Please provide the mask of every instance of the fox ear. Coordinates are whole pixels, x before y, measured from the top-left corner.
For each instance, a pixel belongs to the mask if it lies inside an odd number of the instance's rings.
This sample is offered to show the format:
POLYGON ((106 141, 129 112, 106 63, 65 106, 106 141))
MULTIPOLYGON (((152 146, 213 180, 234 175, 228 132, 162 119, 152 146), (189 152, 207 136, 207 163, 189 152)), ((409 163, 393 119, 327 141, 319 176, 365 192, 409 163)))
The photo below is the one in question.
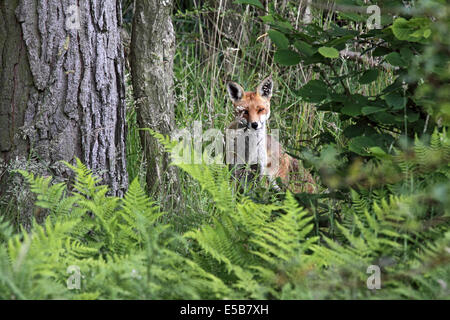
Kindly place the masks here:
POLYGON ((228 82, 227 85, 227 89, 229 96, 233 103, 235 103, 242 99, 242 98, 244 94, 244 89, 238 84, 234 82, 228 82))
POLYGON ((258 87, 257 89, 257 93, 262 97, 269 99, 272 97, 273 85, 273 81, 271 76, 270 76, 266 78, 265 78, 258 87))

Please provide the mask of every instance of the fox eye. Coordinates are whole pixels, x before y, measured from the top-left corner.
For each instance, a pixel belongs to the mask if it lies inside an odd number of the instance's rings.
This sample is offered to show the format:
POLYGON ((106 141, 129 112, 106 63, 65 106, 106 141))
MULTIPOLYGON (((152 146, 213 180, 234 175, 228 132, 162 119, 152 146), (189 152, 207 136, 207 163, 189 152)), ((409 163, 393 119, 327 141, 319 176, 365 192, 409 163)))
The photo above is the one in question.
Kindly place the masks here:
POLYGON ((244 115, 248 115, 249 111, 248 113, 248 110, 245 110, 243 111, 244 115))
POLYGON ((263 109, 259 109, 258 112, 259 113, 263 112, 265 110, 263 109))

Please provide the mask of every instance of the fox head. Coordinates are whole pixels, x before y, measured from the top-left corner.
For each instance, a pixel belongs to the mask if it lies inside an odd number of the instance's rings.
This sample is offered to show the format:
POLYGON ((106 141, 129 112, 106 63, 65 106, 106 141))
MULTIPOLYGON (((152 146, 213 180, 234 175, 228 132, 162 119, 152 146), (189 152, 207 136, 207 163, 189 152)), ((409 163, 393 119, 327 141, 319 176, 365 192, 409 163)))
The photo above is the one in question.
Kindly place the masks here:
POLYGON ((265 128, 266 122, 270 116, 270 100, 272 95, 273 83, 271 76, 269 76, 261 82, 255 92, 245 92, 243 88, 238 84, 234 82, 227 82, 227 90, 235 108, 236 118, 247 126, 248 129, 259 130, 265 128))

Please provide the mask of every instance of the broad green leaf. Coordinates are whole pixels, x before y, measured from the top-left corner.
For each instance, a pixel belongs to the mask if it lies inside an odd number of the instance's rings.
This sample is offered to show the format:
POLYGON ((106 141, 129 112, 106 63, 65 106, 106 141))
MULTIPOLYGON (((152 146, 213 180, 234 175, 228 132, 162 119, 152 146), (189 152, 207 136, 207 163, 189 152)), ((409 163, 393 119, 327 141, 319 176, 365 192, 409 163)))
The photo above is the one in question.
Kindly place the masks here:
POLYGON ((351 116, 357 116, 362 114, 361 108, 359 105, 355 104, 347 104, 341 109, 341 113, 351 116))
MULTIPOLYGON (((376 133, 370 136, 370 137, 374 139, 377 145, 377 146, 384 147, 390 146, 394 141, 395 140, 392 135, 391 135, 387 133, 376 133)), ((384 151, 388 150, 385 148, 383 148, 384 151)))
POLYGON ((298 95, 302 97, 305 101, 310 102, 317 103, 327 98, 327 90, 328 90, 327 86, 323 81, 317 80, 311 80, 301 88, 298 91, 298 95))
POLYGON ((354 38, 354 35, 346 35, 339 38, 336 38, 326 43, 326 47, 335 47, 344 44, 348 41, 354 38))
POLYGON ((379 46, 373 51, 372 55, 375 57, 383 56, 388 54, 393 51, 385 47, 379 46))
POLYGON ((399 53, 396 52, 392 52, 385 57, 386 61, 393 66, 406 67, 406 63, 404 61, 401 57, 399 53))
POLYGON ((357 121, 356 124, 350 126, 346 128, 343 132, 344 135, 348 138, 353 138, 355 137, 364 135, 365 136, 370 137, 378 135, 378 133, 375 129, 368 125, 367 121, 363 120, 361 121, 357 121))
POLYGON ((403 60, 408 64, 410 64, 412 59, 414 55, 411 49, 407 47, 403 47, 400 49, 400 53, 403 60))
POLYGON ((363 107, 361 110, 363 115, 367 115, 383 111, 387 110, 384 108, 372 106, 366 106, 368 107, 363 107))
POLYGON ((273 15, 269 14, 270 15, 262 16, 259 18, 265 23, 273 23, 275 21, 273 15))
POLYGON ((341 110, 341 113, 351 116, 355 117, 363 114, 362 112, 362 108, 367 106, 371 103, 367 97, 360 94, 355 94, 347 98, 347 101, 344 102, 344 106, 341 110))
POLYGON ((316 109, 318 111, 324 111, 339 112, 342 106, 338 103, 335 103, 334 101, 332 102, 328 102, 317 106, 316 109))
POLYGON ((307 56, 312 56, 317 50, 311 46, 307 43, 303 41, 299 40, 297 40, 294 44, 298 51, 306 55, 307 56))
POLYGON ((414 112, 410 111, 408 111, 407 114, 407 118, 408 122, 414 122, 418 120, 419 118, 419 113, 414 112))
POLYGON ((402 86, 402 82, 398 79, 391 84, 384 88, 382 91, 383 94, 388 94, 395 91, 399 90, 402 86))
POLYGON ((371 147, 368 149, 370 153, 377 157, 377 158, 384 159, 389 157, 387 153, 381 148, 377 146, 373 147, 371 147))
POLYGON ((347 13, 340 12, 339 15, 341 18, 351 20, 357 22, 366 22, 367 18, 359 15, 356 13, 347 12, 347 13))
POLYGON ((252 5, 259 8, 264 10, 265 9, 261 2, 258 0, 237 0, 233 3, 238 4, 245 4, 252 5))
POLYGON ((384 100, 386 101, 387 105, 393 108, 393 110, 398 110, 403 109, 406 105, 406 98, 402 96, 398 93, 394 92, 391 93, 384 96, 384 100))
POLYGON ((364 136, 360 136, 354 138, 349 141, 349 150, 363 156, 369 155, 368 153, 368 149, 372 147, 376 146, 374 141, 370 137, 364 136))
POLYGON ((401 17, 395 20, 391 28, 395 37, 400 40, 408 41, 413 42, 417 42, 423 40, 427 38, 431 35, 431 31, 430 27, 431 21, 427 18, 414 18, 407 20, 401 17))
POLYGON ((341 102, 343 103, 348 101, 348 96, 342 93, 337 93, 331 92, 330 94, 330 98, 335 102, 341 102))
POLYGON ((280 31, 288 33, 289 31, 293 29, 293 28, 292 24, 288 21, 275 20, 273 24, 273 25, 277 27, 280 31))
POLYGON ((339 37, 351 35, 353 37, 358 35, 360 33, 354 30, 351 30, 340 27, 334 23, 331 23, 331 29, 327 30, 329 33, 331 35, 335 37, 339 37))
POLYGON ((275 62, 276 62, 282 65, 289 66, 295 65, 299 63, 301 61, 301 57, 297 52, 287 49, 280 49, 275 53, 274 58, 275 62))
POLYGON ((390 113, 386 112, 380 112, 370 115, 370 117, 379 123, 388 124, 396 124, 396 121, 395 116, 390 113))
POLYGON ((364 73, 359 79, 360 84, 368 84, 374 81, 378 78, 379 72, 377 69, 371 69, 364 72, 364 73))
POLYGON ((339 56, 339 51, 336 49, 331 47, 327 47, 323 46, 324 47, 320 47, 318 50, 321 55, 327 58, 338 58, 339 56))
POLYGON ((353 138, 357 136, 363 135, 365 131, 365 126, 356 124, 357 125, 352 125, 347 127, 343 132, 344 136, 348 138, 353 138))
POLYGON ((268 31, 268 34, 270 38, 275 44, 279 49, 287 49, 289 45, 289 41, 285 35, 277 30, 272 29, 268 31))

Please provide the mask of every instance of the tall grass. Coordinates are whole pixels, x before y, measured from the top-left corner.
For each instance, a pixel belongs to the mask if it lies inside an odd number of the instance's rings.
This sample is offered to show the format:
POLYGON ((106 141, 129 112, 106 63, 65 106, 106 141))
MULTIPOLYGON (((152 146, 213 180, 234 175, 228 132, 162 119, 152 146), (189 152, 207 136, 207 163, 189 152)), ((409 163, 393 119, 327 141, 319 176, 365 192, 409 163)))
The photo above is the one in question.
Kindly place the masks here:
MULTIPOLYGON (((322 147, 318 142, 319 135, 332 135, 338 146, 347 144, 347 139, 342 133, 351 120, 341 121, 337 115, 330 112, 318 112, 312 104, 304 103, 295 92, 311 79, 316 79, 320 76, 309 67, 300 65, 287 68, 278 66, 273 60, 274 47, 266 35, 267 27, 262 24, 255 12, 247 7, 238 12, 228 5, 231 1, 176 1, 176 11, 173 18, 176 29, 177 47, 174 61, 175 87, 175 119, 178 128, 191 128, 195 121, 201 121, 204 130, 211 128, 224 130, 233 119, 232 105, 228 98, 225 86, 228 80, 236 81, 248 90, 253 90, 265 76, 271 74, 276 84, 271 104, 271 117, 268 128, 279 129, 281 142, 288 152, 295 154, 306 148, 320 152, 322 147), (230 34, 227 19, 231 14, 240 24, 235 26, 235 39, 230 34)), ((325 236, 334 240, 340 245, 347 242, 359 244, 367 234, 370 239, 385 240, 383 236, 373 237, 365 231, 378 232, 381 228, 370 229, 371 224, 357 223, 355 212, 364 220, 374 207, 380 205, 384 214, 398 210, 409 210, 409 205, 419 203, 423 200, 395 199, 383 203, 387 192, 361 192, 361 198, 356 192, 352 204, 335 199, 321 199, 319 204, 314 200, 304 205, 314 220, 313 236, 319 236, 317 250, 328 250, 331 242, 325 242, 325 236), (339 225, 345 228, 345 234, 341 231, 339 225)), ((167 219, 179 235, 191 230, 199 230, 200 226, 213 225, 213 218, 221 213, 208 191, 203 189, 199 181, 181 170, 179 177, 181 198, 174 209, 161 219, 167 219)), ((127 73, 127 162, 130 181, 137 177, 143 186, 145 183, 146 165, 141 145, 130 78, 127 73)), ((353 292, 343 292, 351 279, 352 272, 335 274, 333 268, 323 268, 316 271, 325 278, 323 296, 354 298, 353 292)), ((392 81, 392 72, 388 70, 371 85, 361 85, 353 79, 346 83, 352 93, 376 95, 392 81)), ((296 27, 301 28, 302 1, 272 1, 296 27)), ((251 197, 255 202, 272 203, 279 201, 285 195, 258 189, 251 197)), ((321 287, 286 294, 286 297, 321 297, 321 287)), ((403 254, 405 263, 409 263, 412 242, 405 241, 398 251, 403 254)), ((325 28, 331 19, 328 14, 314 12, 313 18, 321 20, 325 28)), ((405 188, 412 194, 415 186, 413 176, 405 181, 405 188)), ((340 260, 345 253, 344 249, 336 252, 336 257, 327 261, 332 265, 340 260)), ((177 254, 186 255, 188 245, 175 245, 177 254)), ((5 203, 6 210, 14 218, 14 203, 5 203)), ((130 16, 131 1, 125 0, 127 17, 130 16)), ((297 277, 308 282, 311 278, 302 274, 297 277)), ((348 73, 345 63, 339 73, 348 73)), ((165 204, 165 199, 155 199, 157 204, 165 204)), ((318 192, 324 194, 330 191, 322 187, 318 192)), ((358 252, 348 258, 358 257, 358 252)))
MULTIPOLYGON (((317 137, 322 134, 331 134, 341 145, 347 142, 341 133, 346 125, 340 121, 338 116, 330 112, 325 113, 317 111, 314 106, 301 100, 295 92, 311 79, 317 79, 320 75, 307 66, 283 67, 274 63, 273 56, 275 48, 266 33, 268 27, 264 25, 255 11, 245 6, 240 10, 230 5, 231 1, 192 1, 175 1, 173 21, 175 26, 177 47, 174 59, 175 91, 175 119, 178 128, 192 128, 194 121, 201 121, 204 132, 211 127, 224 130, 233 119, 233 108, 226 91, 226 82, 230 80, 240 83, 247 91, 254 90, 261 80, 271 73, 275 84, 274 94, 271 103, 271 118, 269 122, 269 129, 279 129, 281 143, 289 153, 296 154, 305 148, 314 149, 320 148, 317 137), (230 19, 240 22, 231 30, 227 27, 230 19)), ((180 173, 182 197, 171 217, 180 231, 194 227, 211 214, 214 207, 207 195, 186 173, 180 173)), ((136 127, 132 96, 129 94, 128 131, 128 164, 130 179, 138 176, 142 178, 145 174, 145 170, 136 127)), ((292 25, 301 30, 302 15, 306 1, 292 2, 275 1, 275 5, 284 16, 290 17, 292 25)), ((368 91, 376 95, 390 79, 387 74, 374 84, 362 86, 355 82, 347 85, 355 92, 368 91)), ((314 12, 313 19, 319 19, 326 29, 331 20, 330 13, 314 12)), ((331 208, 329 218, 332 226, 334 221, 331 208)), ((330 202, 329 207, 333 208, 336 204, 330 202)), ((347 70, 339 70, 343 74, 347 70)))

